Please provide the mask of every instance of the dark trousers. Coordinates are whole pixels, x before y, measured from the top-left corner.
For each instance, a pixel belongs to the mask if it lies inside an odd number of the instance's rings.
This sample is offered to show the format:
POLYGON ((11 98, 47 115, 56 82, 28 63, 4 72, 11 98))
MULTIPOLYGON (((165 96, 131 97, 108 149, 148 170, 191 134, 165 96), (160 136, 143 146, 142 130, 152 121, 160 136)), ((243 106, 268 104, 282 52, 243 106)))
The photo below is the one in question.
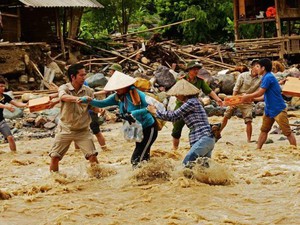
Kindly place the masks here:
POLYGON ((135 166, 139 164, 140 162, 146 160, 147 162, 150 158, 150 150, 152 145, 156 139, 158 134, 156 123, 154 123, 154 124, 144 129, 143 128, 143 133, 144 137, 141 143, 136 142, 136 146, 132 155, 131 160, 132 165, 135 166))

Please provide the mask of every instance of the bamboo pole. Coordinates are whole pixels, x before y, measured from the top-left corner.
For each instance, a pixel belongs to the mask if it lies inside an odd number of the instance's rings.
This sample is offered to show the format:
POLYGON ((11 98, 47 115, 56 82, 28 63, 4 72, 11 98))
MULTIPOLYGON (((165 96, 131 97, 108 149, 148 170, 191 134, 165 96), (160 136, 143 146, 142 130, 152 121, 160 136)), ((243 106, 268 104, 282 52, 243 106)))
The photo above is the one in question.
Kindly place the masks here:
POLYGON ((151 31, 160 29, 176 25, 183 23, 189 22, 195 20, 195 18, 191 18, 189 19, 173 23, 170 24, 157 27, 148 29, 146 30, 134 32, 121 35, 116 37, 112 37, 113 39, 117 39, 132 35, 139 34, 139 33, 143 33, 151 31))

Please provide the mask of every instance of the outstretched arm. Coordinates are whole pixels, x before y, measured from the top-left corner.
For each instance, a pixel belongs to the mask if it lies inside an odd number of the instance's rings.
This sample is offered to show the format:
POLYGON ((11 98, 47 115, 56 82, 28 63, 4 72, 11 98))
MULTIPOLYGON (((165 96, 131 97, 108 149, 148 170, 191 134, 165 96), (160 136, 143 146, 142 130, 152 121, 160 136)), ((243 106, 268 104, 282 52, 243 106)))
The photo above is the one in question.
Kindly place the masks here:
POLYGON ((185 102, 181 107, 174 111, 167 111, 157 110, 154 106, 150 106, 150 105, 147 107, 148 111, 155 115, 159 118, 163 120, 174 122, 181 119, 190 112, 194 110, 194 105, 189 103, 190 102, 185 102))
POLYGON ((0 103, 0 108, 6 109, 10 111, 10 112, 14 112, 15 108, 10 104, 4 104, 0 103))
POLYGON ((28 103, 24 103, 13 100, 11 100, 10 103, 11 104, 17 107, 21 108, 28 107, 28 103))
POLYGON ((217 95, 214 91, 211 91, 209 95, 211 97, 216 101, 219 106, 223 106, 223 102, 217 95))
POLYGON ((104 100, 100 100, 92 99, 92 98, 88 96, 80 97, 79 102, 80 103, 88 103, 93 106, 95 107, 102 108, 109 106, 116 105, 118 105, 118 101, 117 101, 114 93, 113 95, 111 95, 105 99, 104 100))
POLYGON ((260 97, 265 94, 266 89, 262 88, 259 88, 258 90, 250 94, 247 94, 242 96, 242 100, 243 102, 247 102, 251 101, 255 98, 260 97))

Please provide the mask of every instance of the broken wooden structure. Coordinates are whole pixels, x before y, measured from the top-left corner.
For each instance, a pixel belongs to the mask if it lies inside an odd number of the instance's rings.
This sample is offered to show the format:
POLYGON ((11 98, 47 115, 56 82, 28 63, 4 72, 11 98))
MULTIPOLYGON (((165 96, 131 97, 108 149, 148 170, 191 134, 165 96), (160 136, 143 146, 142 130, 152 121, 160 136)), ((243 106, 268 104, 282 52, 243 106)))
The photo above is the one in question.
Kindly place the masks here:
POLYGON ((263 1, 259 0, 233 0, 234 6, 234 20, 235 42, 238 57, 246 59, 266 57, 283 58, 288 55, 300 54, 300 0, 267 0, 263 1), (242 26, 250 26, 250 24, 260 24, 261 28, 261 33, 258 38, 244 39, 241 37, 240 30, 242 26), (275 26, 276 30, 272 37, 267 37, 265 32, 267 24, 271 24, 275 26))
POLYGON ((11 84, 16 83, 21 76, 25 77, 24 85, 29 89, 36 88, 36 81, 40 81, 41 87, 56 88, 52 83, 53 79, 49 84, 40 71, 44 69, 44 66, 48 64, 47 60, 54 61, 56 57, 51 58, 51 50, 56 49, 65 60, 66 58, 65 42, 66 38, 77 38, 79 31, 81 18, 85 7, 104 8, 97 0, 53 0, 49 1, 41 0, 0 0, 0 17, 2 25, 0 31, 0 74, 9 78, 11 84), (31 61, 35 63, 28 63, 31 61))
POLYGON ((16 42, 46 42, 50 43, 59 40, 63 37, 75 38, 77 36, 84 7, 92 7, 103 8, 103 6, 95 0, 82 0, 78 1, 70 0, 53 0, 49 1, 39 0, 0 0, 0 10, 2 15, 3 31, 3 41, 16 42))

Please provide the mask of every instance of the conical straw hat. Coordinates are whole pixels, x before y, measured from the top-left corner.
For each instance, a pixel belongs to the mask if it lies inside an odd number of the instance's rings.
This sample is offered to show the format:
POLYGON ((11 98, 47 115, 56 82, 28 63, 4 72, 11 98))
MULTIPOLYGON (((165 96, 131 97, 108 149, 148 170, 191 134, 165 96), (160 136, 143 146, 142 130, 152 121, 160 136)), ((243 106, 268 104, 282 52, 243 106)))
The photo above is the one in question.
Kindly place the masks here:
POLYGON ((136 81, 136 79, 131 77, 130 76, 118 71, 115 71, 107 83, 104 88, 105 91, 112 91, 124 88, 129 86, 135 83, 136 81))
POLYGON ((180 79, 167 93, 168 95, 173 96, 180 95, 187 96, 192 95, 196 95, 200 93, 200 90, 197 88, 195 86, 184 79, 180 79))

